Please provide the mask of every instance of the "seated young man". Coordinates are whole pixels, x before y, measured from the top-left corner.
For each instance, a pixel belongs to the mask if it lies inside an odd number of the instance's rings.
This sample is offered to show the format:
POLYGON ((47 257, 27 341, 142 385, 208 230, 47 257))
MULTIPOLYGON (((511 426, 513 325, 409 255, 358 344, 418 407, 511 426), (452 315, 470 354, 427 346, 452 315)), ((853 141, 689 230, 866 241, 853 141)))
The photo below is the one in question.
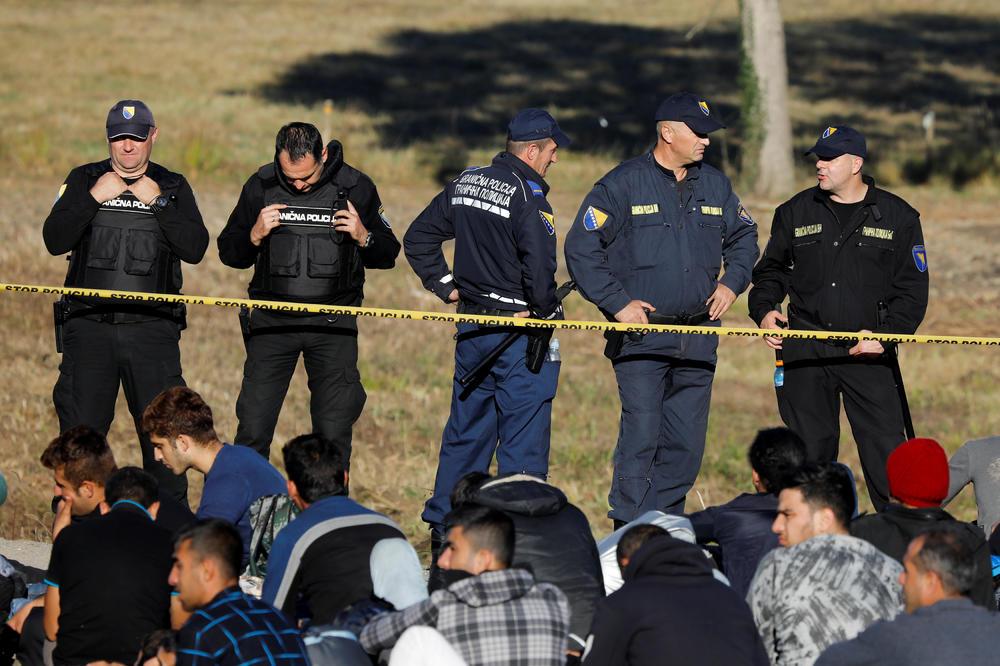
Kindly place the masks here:
MULTIPOLYGON (((288 442, 282 449, 288 479, 287 486, 289 496, 301 511, 295 519, 278 532, 270 551, 262 599, 282 610, 292 619, 300 619, 298 609, 306 610, 305 616, 315 625, 329 624, 344 607, 373 595, 373 584, 370 564, 373 548, 384 539, 406 539, 401 529, 389 518, 364 507, 348 497, 348 471, 344 448, 313 434, 298 437, 288 442)), ((422 586, 422 579, 414 582, 422 586)))
POLYGON ((724 504, 689 515, 698 544, 717 544, 721 553, 721 569, 740 596, 745 596, 760 561, 766 553, 778 546, 778 538, 771 530, 778 508, 778 495, 789 477, 806 462, 805 445, 797 434, 785 427, 760 430, 749 448, 748 456, 755 493, 745 493, 724 504))
POLYGON ((924 438, 909 439, 895 449, 888 458, 886 468, 891 501, 881 512, 856 518, 850 525, 850 533, 871 543, 884 553, 902 563, 904 555, 913 538, 930 528, 943 524, 954 525, 975 554, 977 576, 970 598, 979 605, 994 610, 993 585, 989 547, 981 530, 972 524, 958 521, 941 507, 949 486, 949 466, 947 454, 936 440, 924 438))
POLYGON ((242 564, 242 540, 240 534, 229 522, 217 518, 199 522, 182 532, 177 538, 174 550, 174 563, 167 582, 174 587, 180 604, 191 616, 178 632, 176 666, 237 666, 253 664, 280 664, 286 666, 309 666, 309 660, 299 632, 282 613, 268 604, 245 594, 237 587, 242 564))
POLYGON ((780 493, 778 514, 773 526, 782 547, 765 554, 751 584, 747 599, 769 658, 773 665, 812 664, 824 649, 835 642, 851 639, 876 621, 895 617, 902 610, 901 565, 866 541, 848 535, 848 526, 855 502, 854 487, 849 471, 839 463, 809 464, 799 470, 780 493))
POLYGON ((532 574, 524 569, 511 568, 515 541, 514 524, 508 516, 498 510, 468 504, 453 511, 446 520, 448 527, 446 541, 438 562, 442 570, 461 569, 473 575, 432 594, 429 598, 402 610, 377 616, 362 631, 360 638, 363 647, 372 655, 393 647, 407 629, 413 626, 434 627, 470 666, 521 664, 533 666, 564 666, 570 609, 565 594, 549 583, 536 583, 532 574))
POLYGON ((158 509, 158 485, 154 477, 138 468, 126 467, 116 472, 107 482, 101 517, 65 527, 54 542, 46 579, 48 585, 44 605, 44 625, 47 638, 56 642, 53 658, 55 666, 82 664, 102 660, 132 664, 145 636, 155 630, 170 627, 170 588, 167 581, 172 565, 172 539, 170 533, 153 523, 158 509))
POLYGON ((671 537, 664 529, 652 524, 643 524, 630 528, 618 543, 617 556, 625 577, 625 584, 598 605, 583 661, 584 665, 631 666, 660 665, 669 654, 669 663, 767 666, 768 662, 751 613, 740 594, 714 578, 712 565, 698 546, 671 537))
POLYGON ((238 529, 243 543, 243 562, 248 559, 252 531, 249 512, 252 503, 263 496, 284 494, 287 490, 285 480, 277 469, 253 449, 222 443, 216 434, 211 410, 198 393, 186 387, 173 387, 159 394, 146 408, 143 415, 142 426, 154 447, 154 457, 177 475, 182 475, 192 468, 205 475, 202 497, 196 515, 197 519, 218 518, 231 522, 238 529))
POLYGON ((515 474, 496 477, 474 472, 460 480, 459 485, 468 480, 473 487, 465 491, 466 497, 451 506, 456 506, 463 501, 500 510, 511 518, 515 527, 515 542, 513 566, 526 568, 532 571, 537 581, 554 584, 568 597, 571 613, 569 651, 578 654, 583 651, 597 602, 605 596, 599 551, 584 513, 569 501, 563 491, 537 477, 523 474, 515 474))
POLYGON ((918 664, 922 666, 984 666, 996 664, 1000 649, 1000 616, 974 604, 969 596, 978 575, 977 555, 959 525, 942 521, 918 535, 909 545, 903 559, 904 567, 901 579, 907 611, 891 621, 877 622, 852 640, 833 644, 816 661, 817 666, 906 666, 918 664))

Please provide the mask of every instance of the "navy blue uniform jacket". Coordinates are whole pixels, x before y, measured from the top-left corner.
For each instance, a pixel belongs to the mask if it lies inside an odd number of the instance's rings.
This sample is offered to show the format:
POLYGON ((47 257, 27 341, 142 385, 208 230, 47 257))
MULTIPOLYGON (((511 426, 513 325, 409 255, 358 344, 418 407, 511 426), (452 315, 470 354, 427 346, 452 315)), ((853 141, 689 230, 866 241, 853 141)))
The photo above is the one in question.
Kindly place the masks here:
POLYGON ((518 157, 500 152, 490 166, 469 168, 445 188, 411 224, 404 237, 404 249, 407 259, 425 287, 446 302, 451 290, 457 287, 461 300, 489 308, 514 312, 529 309, 545 319, 559 309, 555 293, 556 241, 553 211, 545 197, 549 188, 545 180, 518 157), (449 269, 441 248, 442 243, 455 238, 454 271, 449 269))
MULTIPOLYGON (((691 165, 682 185, 659 167, 650 152, 621 164, 599 180, 584 201, 566 239, 565 252, 569 271, 585 298, 597 305, 609 321, 633 299, 648 301, 660 314, 673 315, 699 313, 720 281, 738 295, 748 287, 752 268, 758 254, 756 225, 735 194, 728 178, 710 165, 691 165), (726 270, 719 280, 720 269, 726 270)), ((653 353, 684 359, 714 362, 718 337, 656 333, 643 336, 641 341, 626 340, 621 355, 653 353)))

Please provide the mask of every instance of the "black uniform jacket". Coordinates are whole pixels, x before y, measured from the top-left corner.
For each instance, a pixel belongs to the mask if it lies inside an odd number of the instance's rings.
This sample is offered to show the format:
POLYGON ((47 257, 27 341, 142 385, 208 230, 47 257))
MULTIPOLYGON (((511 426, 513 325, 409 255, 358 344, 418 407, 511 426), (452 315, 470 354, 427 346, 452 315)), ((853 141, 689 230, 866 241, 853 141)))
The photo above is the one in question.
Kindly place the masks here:
MULTIPOLYGON (((47 249, 53 256, 73 251, 88 232, 91 223, 101 206, 90 194, 90 190, 101 176, 112 170, 110 159, 74 168, 68 175, 50 212, 43 225, 43 238, 47 249)), ((207 248, 209 237, 190 186, 184 177, 150 161, 145 173, 160 187, 162 195, 171 201, 162 209, 154 208, 153 213, 173 254, 182 261, 195 264, 201 260, 207 248)))
POLYGON ((516 156, 500 152, 490 166, 469 168, 445 188, 412 223, 404 237, 404 247, 408 261, 426 288, 445 301, 453 289, 458 288, 462 300, 487 308, 512 312, 531 310, 541 317, 548 317, 558 311, 555 280, 556 260, 556 232, 552 210, 546 199, 548 187, 543 178, 516 156), (454 273, 450 271, 441 248, 442 243, 455 238, 454 273))
MULTIPOLYGON (((327 146, 327 157, 320 180, 311 189, 316 189, 331 180, 347 192, 347 197, 357 210, 362 223, 375 236, 369 248, 358 248, 362 267, 373 269, 388 269, 393 267, 400 250, 400 245, 383 214, 382 207, 374 182, 365 174, 344 162, 342 145, 337 141, 331 141, 327 146)), ((246 181, 238 201, 217 241, 221 262, 227 266, 243 269, 253 267, 264 244, 255 247, 250 239, 250 233, 264 204, 264 182, 257 171, 246 181)), ((353 285, 342 293, 331 295, 327 303, 339 305, 352 305, 360 303, 362 276, 361 284, 353 285)), ((273 169, 280 186, 294 196, 298 191, 288 183, 276 161, 273 169)), ((261 277, 255 274, 250 283, 251 298, 259 297, 261 277)))
POLYGON ((866 329, 876 332, 913 334, 922 321, 927 307, 929 278, 927 258, 918 212, 897 196, 876 187, 873 179, 865 176, 868 192, 846 227, 842 228, 830 203, 828 194, 816 187, 801 192, 776 209, 768 243, 762 257, 753 270, 753 286, 749 295, 749 315, 758 325, 762 318, 789 296, 792 328, 855 331, 866 329), (878 302, 886 303, 887 315, 880 322, 878 302), (796 322, 796 311, 802 320, 796 322))

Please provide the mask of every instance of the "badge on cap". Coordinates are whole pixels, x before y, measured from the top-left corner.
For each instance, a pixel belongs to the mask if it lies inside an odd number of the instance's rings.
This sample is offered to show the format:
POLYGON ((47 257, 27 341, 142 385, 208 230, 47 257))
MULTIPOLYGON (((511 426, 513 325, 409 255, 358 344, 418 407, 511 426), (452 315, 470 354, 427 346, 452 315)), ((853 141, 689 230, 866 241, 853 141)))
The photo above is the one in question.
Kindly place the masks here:
POLYGON ((702 112, 706 116, 710 116, 710 110, 708 105, 706 101, 699 101, 698 105, 702 112))
POLYGON ((608 214, 592 206, 589 205, 583 217, 583 223, 586 230, 591 231, 595 231, 599 229, 604 225, 608 218, 608 214))
POLYGON ((753 226, 755 222, 745 207, 741 202, 737 210, 737 214, 740 220, 744 222, 747 226, 753 226))
POLYGON ((924 245, 914 245, 911 252, 917 270, 922 273, 927 271, 928 266, 927 255, 924 245))
POLYGON ((837 129, 836 127, 827 127, 825 131, 823 132, 822 137, 824 139, 829 138, 832 134, 836 133, 837 129))
POLYGON ((547 213, 543 211, 539 210, 539 213, 543 223, 549 235, 555 235, 554 221, 555 221, 554 215, 547 213))
POLYGON ((135 114, 135 106, 124 106, 122 109, 122 113, 123 117, 127 120, 133 118, 135 114))

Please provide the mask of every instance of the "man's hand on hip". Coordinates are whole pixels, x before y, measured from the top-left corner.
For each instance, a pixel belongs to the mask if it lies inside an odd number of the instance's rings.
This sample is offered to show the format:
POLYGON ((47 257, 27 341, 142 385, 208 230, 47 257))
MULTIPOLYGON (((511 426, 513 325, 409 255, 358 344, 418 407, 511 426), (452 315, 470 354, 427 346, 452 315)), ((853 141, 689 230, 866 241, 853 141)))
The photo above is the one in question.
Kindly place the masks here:
POLYGON ((718 283, 716 289, 706 302, 709 307, 709 316, 710 320, 714 321, 718 319, 729 309, 736 299, 736 293, 722 283, 718 283))
POLYGON ((657 309, 653 305, 641 300, 632 300, 621 310, 615 314, 615 319, 620 322, 624 323, 641 324, 648 324, 647 312, 653 312, 657 309))
MULTIPOLYGON (((761 321, 759 328, 766 329, 780 330, 784 327, 779 326, 778 322, 784 323, 787 327, 788 320, 786 316, 776 310, 772 310, 765 315, 761 321)), ((776 350, 782 349, 782 338, 779 336, 765 336, 763 339, 770 348, 776 350)))

